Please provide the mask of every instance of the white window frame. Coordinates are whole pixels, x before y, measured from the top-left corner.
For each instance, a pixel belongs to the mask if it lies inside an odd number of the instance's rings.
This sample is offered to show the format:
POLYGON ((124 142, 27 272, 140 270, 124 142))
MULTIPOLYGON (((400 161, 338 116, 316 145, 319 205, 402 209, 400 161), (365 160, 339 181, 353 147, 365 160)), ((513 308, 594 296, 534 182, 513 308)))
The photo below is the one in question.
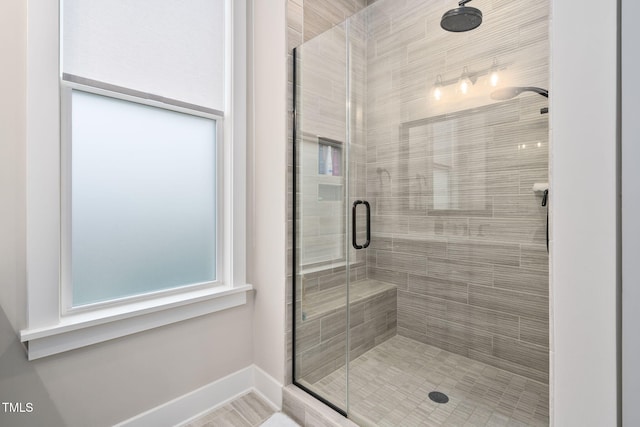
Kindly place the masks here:
POLYGON ((61 241, 61 315, 66 315, 141 300, 150 300, 170 294, 183 293, 189 289, 202 289, 215 286, 221 286, 223 282, 218 278, 223 277, 224 243, 222 237, 224 215, 220 211, 216 216, 216 277, 213 281, 195 284, 179 285, 175 287, 87 304, 73 306, 73 286, 71 278, 71 235, 72 231, 71 220, 72 213, 71 206, 72 196, 71 192, 72 180, 71 171, 72 163, 72 92, 76 91, 98 95, 175 112, 208 119, 215 121, 216 147, 216 205, 218 212, 224 208, 223 199, 222 176, 220 172, 225 170, 223 159, 224 140, 223 131, 223 113, 201 107, 193 106, 187 104, 162 102, 151 99, 147 94, 142 94, 98 82, 93 82, 64 75, 61 84, 61 241))
POLYGON ((31 360, 244 304, 253 286, 246 283, 246 49, 246 0, 225 0, 226 45, 225 50, 225 111, 222 123, 222 167, 221 228, 220 232, 222 263, 218 285, 177 288, 80 310, 64 310, 61 261, 62 257, 62 202, 63 191, 61 183, 62 117, 63 84, 60 71, 60 1, 28 0, 27 87, 27 139, 26 144, 27 188, 27 327, 20 334, 31 360))

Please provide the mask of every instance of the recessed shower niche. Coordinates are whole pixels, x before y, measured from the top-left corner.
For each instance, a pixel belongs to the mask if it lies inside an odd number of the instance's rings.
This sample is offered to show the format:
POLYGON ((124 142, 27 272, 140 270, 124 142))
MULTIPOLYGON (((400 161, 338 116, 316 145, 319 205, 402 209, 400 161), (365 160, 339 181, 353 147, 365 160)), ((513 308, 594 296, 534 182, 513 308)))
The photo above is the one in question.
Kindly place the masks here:
POLYGON ((484 13, 481 26, 459 35, 443 30, 439 24, 444 11, 440 2, 379 0, 352 17, 295 49, 294 220, 293 383, 362 425, 441 425, 521 422, 526 425, 548 425, 548 257, 546 249, 546 208, 532 184, 548 182, 548 113, 548 99, 538 91, 514 91, 510 100, 491 95, 504 88, 548 87, 548 2, 473 2, 484 13), (443 393, 449 397, 445 404, 429 399, 429 393, 443 393), (460 70, 465 70, 467 87, 460 91, 460 70))

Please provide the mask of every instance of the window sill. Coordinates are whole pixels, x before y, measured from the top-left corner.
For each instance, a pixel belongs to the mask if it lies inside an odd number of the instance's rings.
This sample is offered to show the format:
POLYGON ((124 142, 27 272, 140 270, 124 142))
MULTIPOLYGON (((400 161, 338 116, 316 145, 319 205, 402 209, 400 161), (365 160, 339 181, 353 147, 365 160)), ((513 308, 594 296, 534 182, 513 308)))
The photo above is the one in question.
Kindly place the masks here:
POLYGON ((151 301, 140 301, 124 305, 64 316, 56 325, 40 328, 21 330, 20 337, 27 350, 29 360, 33 360, 154 328, 245 304, 247 293, 253 289, 250 284, 232 288, 228 287, 200 290, 158 298, 151 301))

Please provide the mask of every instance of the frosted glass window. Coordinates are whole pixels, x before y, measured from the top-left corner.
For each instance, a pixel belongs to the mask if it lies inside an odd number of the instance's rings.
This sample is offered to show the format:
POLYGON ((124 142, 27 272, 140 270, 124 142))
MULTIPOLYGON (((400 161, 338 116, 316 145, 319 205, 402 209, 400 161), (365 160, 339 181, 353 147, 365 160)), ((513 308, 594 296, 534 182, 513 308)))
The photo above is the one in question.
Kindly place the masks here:
POLYGON ((64 0, 62 10, 62 72, 73 75, 222 111, 224 107, 225 12, 223 0, 64 0))
POLYGON ((74 90, 72 94, 71 193, 71 265, 72 305, 76 306, 188 285, 216 280, 216 124, 214 120, 74 90))

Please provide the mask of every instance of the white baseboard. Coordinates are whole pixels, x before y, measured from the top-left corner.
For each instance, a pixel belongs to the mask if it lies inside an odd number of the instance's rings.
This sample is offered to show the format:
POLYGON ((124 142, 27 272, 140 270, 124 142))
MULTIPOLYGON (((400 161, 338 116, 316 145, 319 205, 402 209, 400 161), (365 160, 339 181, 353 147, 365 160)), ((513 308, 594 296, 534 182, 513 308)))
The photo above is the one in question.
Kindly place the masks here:
POLYGON ((283 384, 281 384, 268 374, 256 365, 252 365, 254 378, 253 383, 253 387, 257 393, 258 393, 279 412, 282 409, 283 393, 283 384))
POLYGON ((275 410, 280 410, 282 406, 282 384, 254 364, 249 366, 191 392, 142 413, 118 424, 114 427, 144 427, 175 426, 183 424, 199 416, 225 404, 237 397, 251 391, 258 392, 275 410))

